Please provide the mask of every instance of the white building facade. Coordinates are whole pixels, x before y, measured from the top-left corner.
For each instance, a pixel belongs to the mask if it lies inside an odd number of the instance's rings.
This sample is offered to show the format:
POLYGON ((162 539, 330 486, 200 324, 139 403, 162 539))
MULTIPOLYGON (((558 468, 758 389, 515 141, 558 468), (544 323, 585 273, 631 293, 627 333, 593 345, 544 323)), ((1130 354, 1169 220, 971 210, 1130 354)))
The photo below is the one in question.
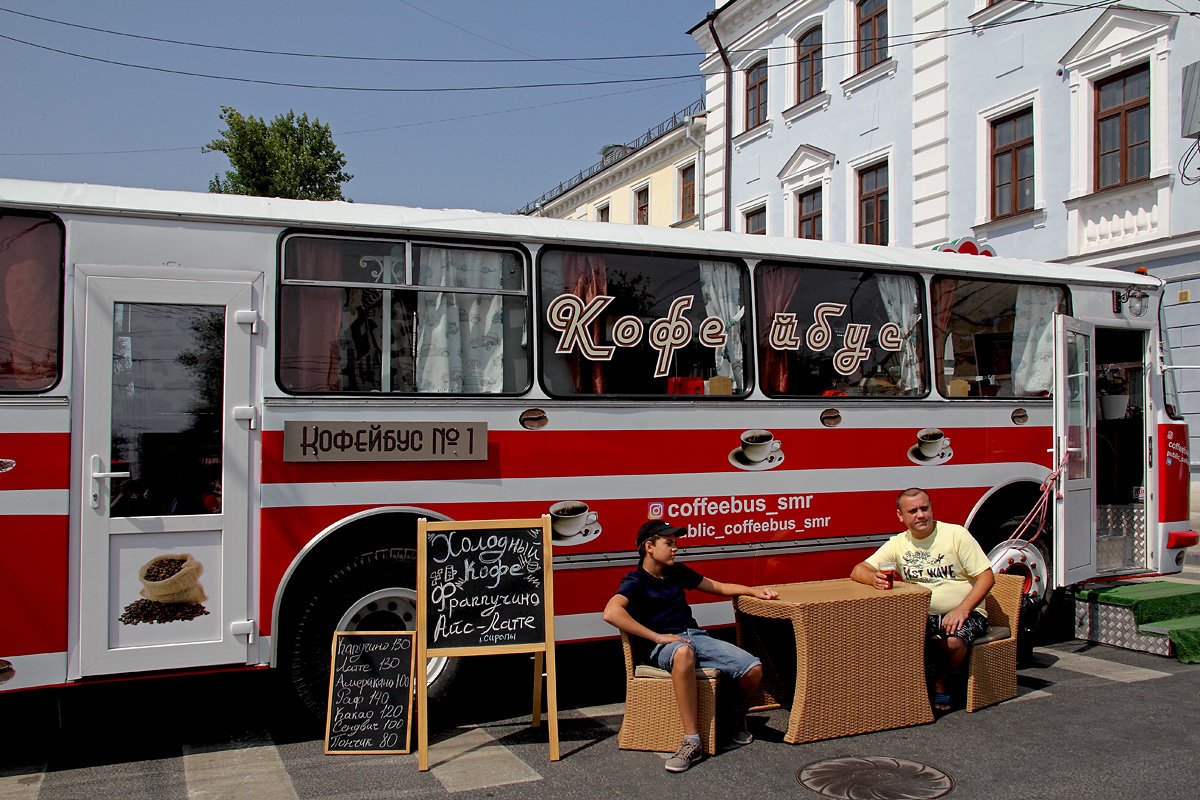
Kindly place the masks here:
MULTIPOLYGON (((1178 364, 1200 364, 1200 313, 1188 301, 1200 301, 1200 187, 1186 183, 1198 170, 1183 163, 1196 140, 1180 119, 1185 91, 1184 68, 1200 60, 1200 16, 1165 0, 1087 8, 1025 0, 732 0, 719 6, 689 32, 705 50, 707 109, 703 228, 925 248, 970 236, 1001 255, 1135 270, 1141 266, 1168 282, 1166 311, 1178 364)), ((1177 373, 1195 440, 1200 432, 1200 370, 1177 373)))

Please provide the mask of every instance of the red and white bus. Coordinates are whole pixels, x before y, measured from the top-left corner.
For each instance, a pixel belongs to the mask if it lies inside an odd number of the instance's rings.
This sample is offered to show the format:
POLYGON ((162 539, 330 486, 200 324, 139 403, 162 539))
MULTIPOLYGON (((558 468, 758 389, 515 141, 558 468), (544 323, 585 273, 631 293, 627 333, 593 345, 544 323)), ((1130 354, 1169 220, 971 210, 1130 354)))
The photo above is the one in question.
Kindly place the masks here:
MULTIPOLYGON (((1160 319, 1161 282, 1116 271, 894 248, 485 214, 5 180, 0 195, 0 690, 57 685, 117 675, 234 665, 282 667, 311 706, 323 707, 332 631, 413 626, 416 520, 553 517, 556 631, 563 642, 611 636, 600 610, 632 563, 634 530, 654 516, 688 527, 687 560, 724 579, 758 585, 841 576, 896 529, 894 495, 910 485, 929 489, 938 517, 968 524, 1000 569, 1024 573, 1031 598, 1094 577, 1176 572, 1197 535, 1189 530, 1187 430, 1179 415, 1160 319), (1049 523, 1009 539, 1044 492, 1051 488, 1049 523)), ((729 603, 696 603, 703 625, 731 622, 729 603)), ((455 663, 433 664, 435 694, 452 683, 455 663)))

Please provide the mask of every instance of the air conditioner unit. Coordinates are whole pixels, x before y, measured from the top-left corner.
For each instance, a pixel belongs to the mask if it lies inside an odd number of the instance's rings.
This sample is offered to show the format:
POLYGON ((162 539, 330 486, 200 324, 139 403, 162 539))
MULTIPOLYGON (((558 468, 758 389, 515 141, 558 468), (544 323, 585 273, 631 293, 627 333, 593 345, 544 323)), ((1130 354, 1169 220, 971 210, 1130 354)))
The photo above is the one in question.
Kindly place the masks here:
POLYGON ((1196 62, 1183 67, 1181 116, 1182 126, 1181 135, 1186 138, 1200 138, 1200 62, 1196 62))

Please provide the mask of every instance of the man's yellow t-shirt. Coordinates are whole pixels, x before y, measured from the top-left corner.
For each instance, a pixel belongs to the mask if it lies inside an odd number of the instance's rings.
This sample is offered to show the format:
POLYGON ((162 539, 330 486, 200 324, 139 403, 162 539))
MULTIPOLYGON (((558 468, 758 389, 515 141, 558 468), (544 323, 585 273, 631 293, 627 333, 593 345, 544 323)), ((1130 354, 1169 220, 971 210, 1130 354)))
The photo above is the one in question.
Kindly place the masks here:
MULTIPOLYGON (((925 586, 932 591, 929 614, 945 614, 955 609, 971 591, 973 585, 969 578, 977 576, 990 567, 990 563, 980 546, 963 526, 937 521, 933 532, 923 539, 915 539, 908 530, 895 535, 865 561, 877 570, 884 564, 894 564, 903 580, 925 586)), ((986 617, 985 603, 981 602, 975 609, 986 617)))

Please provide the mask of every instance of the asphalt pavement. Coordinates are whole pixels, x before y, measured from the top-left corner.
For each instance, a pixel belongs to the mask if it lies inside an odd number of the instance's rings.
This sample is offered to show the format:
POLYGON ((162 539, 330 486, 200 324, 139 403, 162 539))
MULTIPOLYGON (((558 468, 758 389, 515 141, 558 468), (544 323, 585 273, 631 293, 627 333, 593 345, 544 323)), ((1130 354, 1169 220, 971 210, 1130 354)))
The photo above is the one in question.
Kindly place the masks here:
MULTIPOLYGON (((709 800, 759 798, 821 798, 796 780, 805 765, 842 756, 907 760, 942 771, 954 782, 948 798, 1188 798, 1195 798, 1200 759, 1200 665, 1069 639, 1036 647, 1031 663, 1020 669, 1017 699, 970 714, 958 708, 931 724, 796 746, 782 742, 787 710, 751 715, 752 745, 723 751, 679 775, 664 771, 664 755, 617 750, 623 695, 620 650, 613 641, 558 648, 561 760, 550 763, 546 728, 530 729, 531 666, 528 656, 472 657, 456 704, 431 711, 431 771, 418 772, 416 755, 324 755, 321 725, 296 714, 275 673, 260 671, 135 680, 0 695, 0 800, 226 800, 374 800, 378 798, 428 798, 537 800, 541 798, 658 798, 679 792, 709 800)), ((1200 569, 1191 565, 1184 579, 1200 579, 1200 569)))

